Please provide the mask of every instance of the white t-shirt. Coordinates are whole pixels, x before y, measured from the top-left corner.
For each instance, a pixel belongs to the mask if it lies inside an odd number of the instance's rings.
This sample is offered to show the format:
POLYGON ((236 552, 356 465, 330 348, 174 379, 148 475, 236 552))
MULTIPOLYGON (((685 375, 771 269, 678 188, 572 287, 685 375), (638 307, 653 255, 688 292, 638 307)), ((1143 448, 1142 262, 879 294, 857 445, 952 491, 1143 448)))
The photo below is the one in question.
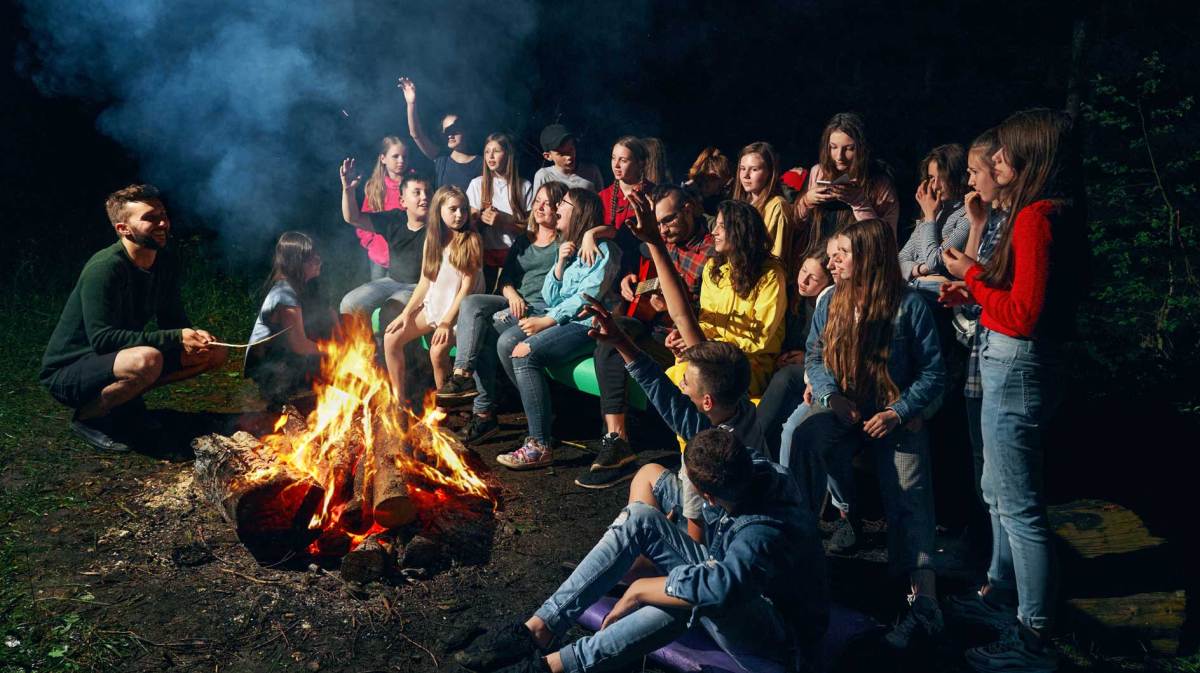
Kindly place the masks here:
MULTIPOLYGON (((502 231, 495 227, 481 224, 480 229, 484 250, 505 250, 511 246, 517 234, 511 231, 502 231)), ((512 215, 509 187, 507 182, 499 176, 494 176, 492 187, 492 206, 504 213, 512 215)), ((472 179, 466 191, 467 197, 471 208, 482 211, 482 176, 472 179)), ((521 198, 527 211, 531 208, 533 197, 532 184, 527 180, 522 180, 520 187, 521 198)))
MULTIPOLYGON (((450 250, 448 246, 443 252, 442 259, 437 276, 430 284, 425 297, 423 307, 428 324, 435 325, 443 320, 451 307, 460 287, 463 274, 450 263, 449 258, 450 250)), ((471 290, 471 294, 483 292, 483 273, 477 273, 475 279, 475 285, 471 290)))

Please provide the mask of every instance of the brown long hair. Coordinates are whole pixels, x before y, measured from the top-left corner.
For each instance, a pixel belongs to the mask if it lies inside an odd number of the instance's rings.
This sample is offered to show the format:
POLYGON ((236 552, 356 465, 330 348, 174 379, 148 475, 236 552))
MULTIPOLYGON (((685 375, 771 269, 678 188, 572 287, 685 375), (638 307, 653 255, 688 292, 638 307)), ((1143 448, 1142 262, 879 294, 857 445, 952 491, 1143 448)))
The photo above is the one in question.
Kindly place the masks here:
POLYGON ((481 236, 475 229, 468 215, 465 225, 461 230, 455 231, 446 224, 441 215, 441 208, 449 199, 459 199, 462 207, 469 209, 467 197, 461 189, 453 185, 446 185, 436 191, 430 203, 422 259, 422 274, 430 280, 435 280, 440 270, 444 246, 450 246, 449 263, 462 274, 469 275, 476 273, 482 266, 483 257, 481 236))
POLYGON ((900 391, 888 372, 888 363, 895 320, 905 288, 899 267, 897 244, 889 226, 879 219, 869 219, 851 223, 837 234, 849 238, 853 264, 851 278, 839 281, 830 302, 827 321, 823 334, 826 365, 837 381, 840 389, 856 403, 882 408, 898 400, 900 391))
POLYGON ((305 233, 294 231, 286 231, 280 235, 275 247, 271 271, 263 287, 264 295, 278 281, 282 280, 287 282, 302 302, 310 298, 314 291, 313 283, 306 281, 304 275, 304 265, 316 253, 313 240, 305 233))
POLYGON ((1037 108, 1018 112, 1008 117, 996 130, 999 144, 1015 174, 1012 182, 1002 188, 1001 194, 1009 210, 1008 218, 1001 227, 996 244, 980 278, 985 283, 994 287, 1011 288, 1013 271, 1012 232, 1014 223, 1021 210, 1039 200, 1051 200, 1057 205, 1082 207, 1081 167, 1072 118, 1067 112, 1037 108))
POLYGON ((569 198, 573 205, 567 227, 567 231, 560 235, 559 242, 573 242, 578 246, 581 242, 585 232, 603 223, 604 212, 603 203, 597 194, 591 190, 580 188, 572 188, 567 191, 565 198, 569 198))
MULTIPOLYGON (((870 201, 874 201, 880 192, 890 184, 891 178, 886 167, 882 163, 874 162, 871 157, 871 147, 866 134, 864 122, 858 114, 851 112, 842 112, 831 117, 822 133, 818 164, 825 180, 831 180, 839 176, 829 147, 831 135, 835 132, 843 132, 855 142, 855 156, 847 173, 852 181, 861 186, 870 201)), ((812 209, 812 222, 819 223, 829 208, 819 205, 812 209)), ((853 218, 852 213, 847 209, 838 214, 838 225, 843 226, 850 223, 853 218)), ((821 234, 830 232, 818 232, 810 237, 819 238, 821 234)), ((810 175, 809 180, 813 180, 816 176, 810 175)))
POLYGON ((757 154, 762 157, 769 176, 765 187, 760 195, 751 201, 748 194, 741 185, 740 179, 735 179, 732 198, 736 200, 749 202, 759 211, 760 215, 764 213, 765 205, 775 196, 782 196, 782 185, 781 178, 782 172, 778 155, 770 143, 762 141, 758 141, 745 146, 741 151, 738 158, 738 165, 740 170, 740 159, 751 154, 757 154))
MULTIPOLYGON (((370 177, 364 186, 364 193, 368 204, 372 212, 383 212, 386 196, 386 182, 387 170, 377 156, 374 169, 370 177)), ((393 147, 398 145, 405 149, 406 162, 408 152, 407 147, 399 137, 390 135, 384 137, 380 142, 379 156, 385 156, 393 147)))
MULTIPOLYGON (((519 221, 528 217, 522 192, 522 182, 518 169, 514 143, 509 135, 501 133, 494 133, 487 136, 484 146, 486 152, 486 145, 494 141, 501 146, 505 153, 505 165, 499 167, 498 174, 508 185, 511 213, 514 219, 519 221)), ((493 177, 497 177, 484 160, 482 167, 481 204, 492 204, 493 191, 493 177)))
POLYGON ((720 267, 726 263, 730 264, 730 278, 735 293, 742 298, 748 297, 764 273, 768 261, 772 259, 771 244, 762 217, 756 209, 745 201, 726 200, 718 206, 718 215, 722 221, 730 252, 717 252, 712 256, 709 268, 710 277, 714 282, 720 279, 720 267))
POLYGON ((662 140, 656 137, 645 137, 640 139, 647 152, 647 159, 643 171, 643 179, 655 184, 667 184, 673 182, 670 169, 667 160, 665 146, 662 140))
POLYGON ((693 163, 688 172, 688 179, 694 181, 701 176, 708 175, 717 178, 723 187, 729 183, 733 176, 733 172, 728 157, 722 153, 720 149, 714 146, 710 146, 703 149, 693 163))
MULTIPOLYGON (((545 191, 547 198, 550 203, 552 211, 556 208, 558 204, 567 193, 568 189, 567 184, 556 181, 548 181, 543 184, 534 195, 534 201, 536 202, 538 193, 545 191)), ((526 233, 528 238, 532 243, 536 238, 538 226, 532 208, 527 218, 526 233)))

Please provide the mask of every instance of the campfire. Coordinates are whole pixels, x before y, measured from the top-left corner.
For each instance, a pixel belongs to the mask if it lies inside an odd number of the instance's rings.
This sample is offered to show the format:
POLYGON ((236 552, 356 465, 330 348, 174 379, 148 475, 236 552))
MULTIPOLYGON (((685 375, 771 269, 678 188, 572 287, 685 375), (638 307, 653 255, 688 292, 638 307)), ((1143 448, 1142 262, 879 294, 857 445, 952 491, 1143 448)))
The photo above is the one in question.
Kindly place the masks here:
POLYGON ((365 321, 351 321, 334 340, 319 344, 324 357, 320 381, 315 384, 316 406, 306 417, 287 406, 270 433, 260 439, 244 431, 230 436, 208 435, 195 439, 197 488, 236 530, 240 541, 263 563, 299 555, 344 557, 343 570, 366 563, 372 570, 403 554, 400 543, 421 545, 427 551, 435 534, 446 529, 445 519, 463 520, 463 513, 490 514, 494 503, 483 480, 466 465, 466 448, 440 424, 445 417, 427 397, 424 415, 418 417, 395 400, 385 373, 376 363, 373 337, 365 321), (345 555, 362 550, 354 559, 345 555))

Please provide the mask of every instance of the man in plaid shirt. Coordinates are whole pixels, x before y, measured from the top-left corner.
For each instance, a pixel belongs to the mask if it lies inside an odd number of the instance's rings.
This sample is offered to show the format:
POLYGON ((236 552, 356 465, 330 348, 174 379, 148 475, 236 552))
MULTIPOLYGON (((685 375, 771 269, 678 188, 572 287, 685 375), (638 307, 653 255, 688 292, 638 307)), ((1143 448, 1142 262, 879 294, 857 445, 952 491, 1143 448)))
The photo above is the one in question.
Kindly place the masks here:
MULTIPOLYGON (((597 457, 589 470, 576 480, 576 484, 584 488, 603 489, 630 479, 637 470, 636 457, 628 441, 625 422, 627 409, 627 373, 622 358, 611 345, 599 342, 595 351, 594 360, 606 428, 597 457)), ((712 253, 712 239, 697 203, 678 187, 663 185, 654 189, 650 195, 668 252, 686 287, 693 305, 698 305, 703 269, 712 253)), ((620 284, 621 294, 628 303, 637 299, 651 307, 654 316, 646 322, 626 315, 617 319, 623 331, 631 336, 646 353, 665 367, 674 361, 673 353, 665 345, 671 326, 662 297, 656 292, 635 296, 634 292, 639 282, 646 279, 644 273, 625 275, 620 284)), ((644 253, 639 270, 653 267, 644 253)))

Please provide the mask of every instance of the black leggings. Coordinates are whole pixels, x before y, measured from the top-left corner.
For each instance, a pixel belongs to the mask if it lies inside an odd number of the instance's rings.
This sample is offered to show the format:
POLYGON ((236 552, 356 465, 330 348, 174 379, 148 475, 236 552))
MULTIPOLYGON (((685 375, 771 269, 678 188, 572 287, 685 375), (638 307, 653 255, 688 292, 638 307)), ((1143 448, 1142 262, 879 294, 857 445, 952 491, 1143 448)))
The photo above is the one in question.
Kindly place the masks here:
MULTIPOLYGON (((601 395, 601 410, 604 415, 626 414, 628 408, 627 397, 627 385, 628 377, 622 357, 611 344, 598 343, 594 353, 594 364, 601 395)), ((645 352, 658 363, 667 366, 674 362, 673 354, 663 344, 666 335, 651 330, 642 322, 626 316, 617 316, 616 320, 621 329, 645 352)))

